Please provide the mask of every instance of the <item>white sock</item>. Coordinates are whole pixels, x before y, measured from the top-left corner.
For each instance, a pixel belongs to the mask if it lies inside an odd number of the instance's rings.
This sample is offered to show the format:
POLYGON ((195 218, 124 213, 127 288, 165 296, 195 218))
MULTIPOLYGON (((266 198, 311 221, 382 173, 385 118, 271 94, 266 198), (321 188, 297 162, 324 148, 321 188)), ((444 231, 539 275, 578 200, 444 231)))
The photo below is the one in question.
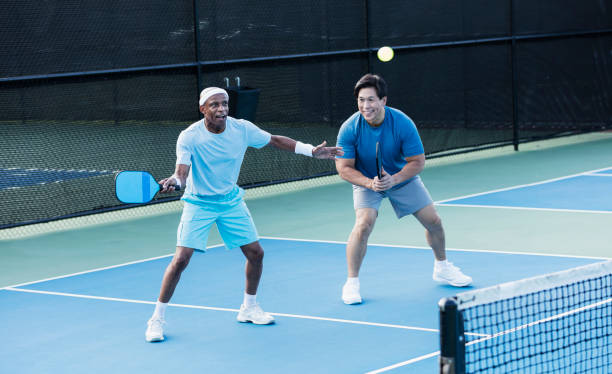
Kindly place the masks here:
POLYGON ((348 277, 346 283, 347 285, 358 286, 360 285, 359 278, 357 277, 348 277))
POLYGON ((445 266, 449 263, 448 262, 447 260, 437 260, 436 258, 435 262, 435 266, 445 266))
POLYGON ((256 303, 256 295, 253 295, 247 294, 245 291, 244 295, 243 304, 246 306, 244 307, 249 307, 255 305, 256 303))
POLYGON ((156 302, 155 310, 153 314, 153 317, 157 317, 156 316, 162 319, 166 318, 165 317, 165 312, 168 305, 168 303, 163 303, 159 301, 156 302))

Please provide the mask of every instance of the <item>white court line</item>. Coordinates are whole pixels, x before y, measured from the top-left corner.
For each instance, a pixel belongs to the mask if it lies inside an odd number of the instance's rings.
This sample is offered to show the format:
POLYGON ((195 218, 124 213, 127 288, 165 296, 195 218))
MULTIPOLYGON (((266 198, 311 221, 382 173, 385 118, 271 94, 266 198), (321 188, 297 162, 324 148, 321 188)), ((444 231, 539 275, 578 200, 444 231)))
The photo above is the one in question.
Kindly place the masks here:
POLYGON ((435 202, 435 204, 439 205, 443 205, 445 202, 462 199, 484 195, 499 192, 517 189, 531 186, 549 183, 561 180, 568 179, 583 175, 611 169, 609 166, 605 168, 597 169, 575 174, 565 176, 546 180, 532 183, 513 186, 499 189, 493 190, 472 194, 446 199, 435 202))
MULTIPOLYGON (((13 287, 20 287, 48 281, 70 277, 95 272, 146 262, 172 256, 175 254, 171 253, 166 255, 150 258, 115 265, 93 269, 85 271, 33 281, 12 285, 0 288, 0 290, 13 287)), ((581 256, 576 255, 558 254, 537 253, 506 251, 471 249, 447 248, 446 251, 471 252, 508 254, 519 255, 553 257, 605 260, 610 259, 607 257, 581 256)), ((347 244, 347 241, 315 240, 280 237, 260 236, 260 239, 292 241, 340 244, 347 244)), ((380 244, 370 243, 369 245, 374 246, 411 249, 427 250, 431 250, 431 247, 418 246, 400 245, 380 244)), ((207 250, 223 246, 225 244, 219 244, 207 247, 207 250)))
MULTIPOLYGON (((33 290, 21 289, 13 288, 62 278, 130 265, 172 256, 173 254, 168 255, 160 256, 142 260, 75 273, 1 288, 10 291, 57 295, 93 299, 154 305, 156 302, 148 301, 134 300, 106 297, 33 290)), ((398 325, 384 324, 369 322, 310 316, 295 315, 279 313, 270 313, 274 315, 293 318, 298 318, 357 324, 396 328, 421 331, 435 332, 439 332, 439 330, 398 325)), ((557 257, 591 259, 609 259, 604 257, 580 256, 557 254, 531 253, 489 250, 446 248, 451 251, 478 252, 536 256, 557 257)), ((418 357, 369 372, 367 374, 373 374, 385 372, 393 369, 427 359, 439 355, 439 351, 418 357)), ((260 236, 261 239, 307 242, 327 243, 338 244, 346 244, 346 241, 314 240, 295 238, 260 236)), ((181 304, 171 304, 171 306, 196 309, 235 312, 239 311, 236 309, 200 306, 181 304)), ((379 244, 369 244, 375 246, 398 248, 432 250, 428 247, 401 245, 379 244)), ((466 335, 471 335, 488 336, 485 334, 480 334, 466 333, 466 335)), ((208 249, 223 246, 219 244, 206 248, 208 249)))
POLYGON ((586 174, 583 176, 603 177, 612 177, 612 174, 602 174, 596 173, 598 174, 586 174))
MULTIPOLYGON (((371 322, 333 318, 281 313, 268 313, 275 316, 292 318, 325 321, 352 324, 401 329, 415 331, 419 331, 439 333, 438 329, 425 328, 419 327, 371 322)), ((60 292, 25 289, 7 287, 3 290, 18 292, 41 294, 69 297, 120 302, 155 305, 156 302, 131 299, 118 298, 77 294, 60 292)), ((232 312, 236 313, 240 311, 238 309, 204 306, 169 303, 169 306, 194 309, 232 312)), ((488 336, 487 334, 469 333, 469 335, 484 337, 488 336)))
POLYGON ((435 205, 447 207, 458 207, 481 208, 506 209, 517 210, 544 211, 562 212, 581 213, 609 214, 612 214, 612 211, 585 210, 575 209, 546 208, 523 207, 517 206, 510 206, 488 205, 467 204, 453 203, 443 203, 441 204, 435 203, 435 205))
POLYGON ((385 367, 365 373, 366 374, 376 374, 381 373, 392 370, 393 369, 411 364, 420 361, 427 359, 432 357, 439 356, 440 352, 441 351, 437 351, 405 361, 401 362, 385 367))
MULTIPOLYGON (((69 274, 60 276, 52 277, 44 279, 13 285, 0 288, 0 290, 16 287, 19 287, 59 279, 80 275, 95 272, 126 266, 145 262, 173 256, 174 253, 170 254, 154 257, 120 264, 88 270, 69 274)), ((222 244, 218 244, 206 248, 206 250, 222 246, 222 244)))
MULTIPOLYGON (((448 251, 467 252, 486 253, 508 254, 515 255, 537 256, 550 257, 576 258, 581 259, 608 260, 611 258, 607 257, 583 256, 579 255, 555 254, 511 251, 488 250, 476 249, 445 248, 448 251)), ((308 242, 342 244, 346 245, 347 241, 316 240, 282 237, 260 236, 260 239, 281 240, 287 241, 308 242)), ((422 250, 427 250, 431 251, 430 247, 421 246, 403 245, 382 244, 368 243, 368 246, 375 246, 395 248, 415 249, 422 250)))

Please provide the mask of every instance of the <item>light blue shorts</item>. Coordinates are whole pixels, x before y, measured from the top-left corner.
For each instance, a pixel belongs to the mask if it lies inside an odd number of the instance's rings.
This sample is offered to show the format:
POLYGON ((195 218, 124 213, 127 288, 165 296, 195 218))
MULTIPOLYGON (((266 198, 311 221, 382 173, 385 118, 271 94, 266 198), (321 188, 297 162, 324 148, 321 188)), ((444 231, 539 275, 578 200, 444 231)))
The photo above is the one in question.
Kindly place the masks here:
POLYGON ((237 204, 233 204, 221 207, 218 206, 214 209, 208 209, 202 206, 185 202, 181 219, 177 231, 177 246, 180 246, 202 250, 205 250, 210 229, 215 222, 219 232, 225 244, 228 249, 235 248, 257 241, 259 237, 250 213, 244 201, 241 201, 237 204))
POLYGON ((409 214, 412 214, 433 203, 433 201, 428 191, 422 182, 419 176, 416 176, 407 183, 402 185, 396 186, 386 191, 378 192, 359 186, 353 185, 353 189, 354 209, 367 208, 378 210, 383 199, 387 196, 398 218, 401 218, 409 214))

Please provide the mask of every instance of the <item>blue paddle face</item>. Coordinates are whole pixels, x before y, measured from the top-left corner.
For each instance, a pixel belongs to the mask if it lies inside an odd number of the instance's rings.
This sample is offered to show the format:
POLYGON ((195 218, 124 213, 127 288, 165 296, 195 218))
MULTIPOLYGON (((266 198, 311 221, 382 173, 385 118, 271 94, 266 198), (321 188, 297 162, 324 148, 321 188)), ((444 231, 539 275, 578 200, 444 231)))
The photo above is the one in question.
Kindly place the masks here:
POLYGON ((155 180, 150 173, 143 171, 121 171, 115 178, 115 191, 118 200, 124 203, 145 203, 151 201, 160 188, 159 184, 155 180))

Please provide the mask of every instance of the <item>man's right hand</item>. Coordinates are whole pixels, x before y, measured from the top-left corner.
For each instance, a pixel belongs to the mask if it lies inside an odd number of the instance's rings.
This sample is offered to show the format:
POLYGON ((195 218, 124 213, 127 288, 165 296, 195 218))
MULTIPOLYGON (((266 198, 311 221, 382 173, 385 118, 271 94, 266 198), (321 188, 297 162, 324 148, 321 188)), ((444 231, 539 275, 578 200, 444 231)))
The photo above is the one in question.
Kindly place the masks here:
POLYGON ((160 193, 169 193, 175 191, 176 180, 175 177, 171 176, 172 177, 165 178, 159 181, 158 183, 160 184, 161 188, 160 193))
POLYGON ((373 191, 380 192, 385 191, 391 188, 397 184, 393 175, 387 174, 383 167, 382 171, 382 177, 380 180, 377 176, 372 179, 371 188, 373 191))

